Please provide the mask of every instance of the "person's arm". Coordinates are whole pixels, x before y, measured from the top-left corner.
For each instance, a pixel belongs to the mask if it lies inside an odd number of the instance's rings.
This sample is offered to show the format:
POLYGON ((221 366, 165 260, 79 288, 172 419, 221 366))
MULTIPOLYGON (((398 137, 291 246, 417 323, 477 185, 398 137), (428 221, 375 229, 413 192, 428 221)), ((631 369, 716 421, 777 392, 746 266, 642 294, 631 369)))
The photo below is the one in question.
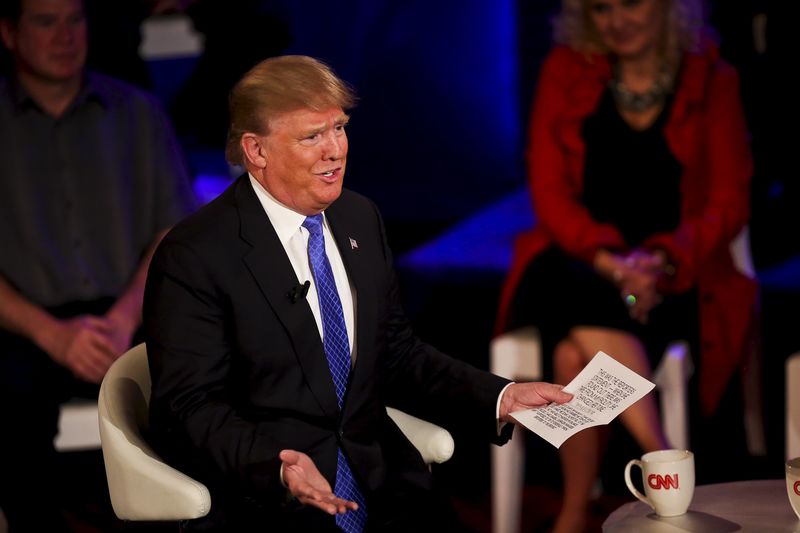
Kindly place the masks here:
POLYGON ((109 339, 113 348, 115 358, 123 354, 130 346, 132 338, 142 321, 142 310, 144 291, 147 274, 154 251, 169 229, 165 229, 158 233, 146 251, 134 274, 125 290, 117 299, 110 309, 106 312, 105 317, 111 326, 109 334, 109 339))
POLYGON ((660 284, 668 292, 683 292, 696 283, 697 269, 722 247, 727 246, 749 219, 749 187, 752 169, 752 161, 748 140, 748 132, 739 93, 738 75, 733 68, 722 64, 710 77, 704 113, 698 120, 698 139, 702 139, 703 155, 694 159, 705 162, 705 167, 699 170, 707 176, 708 184, 704 193, 707 197, 700 209, 683 216, 680 224, 674 232, 654 236, 643 243, 644 248, 662 251, 670 264, 674 265, 674 275, 661 277, 660 284))
POLYGON ((78 377, 90 382, 99 383, 112 363, 129 348, 133 334, 141 323, 142 302, 147 272, 153 251, 168 230, 162 230, 156 237, 138 266, 127 288, 104 316, 83 315, 67 319, 59 319, 26 298, 0 275, 0 327, 28 339, 50 356, 55 362, 69 369, 78 377))
POLYGON ((508 384, 509 380, 477 368, 465 362, 446 355, 417 337, 402 307, 399 285, 381 216, 373 203, 374 224, 365 223, 363 227, 375 227, 377 231, 376 242, 382 243, 383 253, 383 263, 374 265, 374 272, 384 271, 387 355, 382 362, 382 381, 379 388, 384 392, 387 404, 445 427, 451 428, 456 424, 497 444, 502 444, 510 438, 511 431, 498 431, 498 400, 508 384), (454 416, 455 413, 469 413, 465 416, 454 416))
POLYGON ((33 303, 16 290, 6 279, 0 276, 0 327, 28 339, 45 352, 57 363, 68 368, 78 377, 91 382, 99 383, 114 359, 114 349, 107 335, 111 327, 109 321, 100 317, 85 315, 64 320, 54 317, 43 308, 33 303))
MULTIPOLYGON (((527 153, 529 182, 534 206, 538 222, 548 233, 559 247, 569 254, 591 264, 598 249, 603 248, 614 250, 624 249, 626 244, 620 232, 612 225, 599 223, 593 219, 587 208, 581 203, 579 177, 574 175, 575 169, 569 168, 572 158, 565 143, 572 141, 580 142, 576 135, 576 139, 565 139, 558 136, 571 133, 576 126, 569 124, 565 117, 574 111, 576 103, 573 99, 585 100, 590 97, 577 89, 597 81, 581 79, 576 73, 582 69, 571 51, 558 47, 546 58, 540 74, 530 119, 529 130, 530 142, 527 153)), ((578 120, 573 116, 570 120, 578 120)))
POLYGON ((22 336, 30 340, 40 347, 44 344, 43 338, 47 336, 43 330, 54 328, 57 320, 44 309, 25 298, 0 275, 0 327, 11 332, 22 336))

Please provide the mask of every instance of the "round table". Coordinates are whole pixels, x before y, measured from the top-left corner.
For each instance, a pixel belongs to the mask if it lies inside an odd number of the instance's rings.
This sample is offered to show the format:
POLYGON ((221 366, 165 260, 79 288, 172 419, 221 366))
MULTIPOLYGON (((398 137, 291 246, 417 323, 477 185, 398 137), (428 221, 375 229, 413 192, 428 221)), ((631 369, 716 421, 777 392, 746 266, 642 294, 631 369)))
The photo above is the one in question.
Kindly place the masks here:
POLYGON ((764 533, 792 532, 800 533, 800 522, 789 504, 785 480, 753 480, 697 486, 688 513, 674 517, 658 517, 651 507, 639 501, 628 503, 615 510, 603 523, 602 529, 604 533, 632 532, 651 533, 676 533, 680 532, 701 533, 751 532, 764 533))

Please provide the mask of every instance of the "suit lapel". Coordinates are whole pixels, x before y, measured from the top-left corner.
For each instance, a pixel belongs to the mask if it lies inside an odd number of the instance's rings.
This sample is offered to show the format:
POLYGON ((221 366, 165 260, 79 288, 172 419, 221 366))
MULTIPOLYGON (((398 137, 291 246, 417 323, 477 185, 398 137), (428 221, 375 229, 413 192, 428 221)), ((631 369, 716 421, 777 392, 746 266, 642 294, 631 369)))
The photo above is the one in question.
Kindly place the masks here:
POLYGON ((316 323, 308 304, 304 299, 293 303, 288 295, 289 290, 299 284, 290 262, 280 241, 249 182, 246 174, 238 181, 236 195, 241 224, 241 238, 251 245, 251 250, 243 256, 243 261, 289 335, 294 346, 296 355, 310 388, 321 408, 329 416, 334 417, 338 416, 338 402, 316 323))

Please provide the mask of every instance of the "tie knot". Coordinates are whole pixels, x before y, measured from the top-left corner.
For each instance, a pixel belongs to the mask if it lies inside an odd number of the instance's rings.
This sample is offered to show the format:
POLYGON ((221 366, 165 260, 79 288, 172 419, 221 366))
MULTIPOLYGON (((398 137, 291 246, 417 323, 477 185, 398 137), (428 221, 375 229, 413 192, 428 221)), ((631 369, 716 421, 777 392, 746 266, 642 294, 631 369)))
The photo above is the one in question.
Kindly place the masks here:
POLYGON ((315 215, 307 217, 304 221, 302 225, 304 227, 312 234, 316 235, 321 234, 322 230, 323 215, 320 213, 315 215))

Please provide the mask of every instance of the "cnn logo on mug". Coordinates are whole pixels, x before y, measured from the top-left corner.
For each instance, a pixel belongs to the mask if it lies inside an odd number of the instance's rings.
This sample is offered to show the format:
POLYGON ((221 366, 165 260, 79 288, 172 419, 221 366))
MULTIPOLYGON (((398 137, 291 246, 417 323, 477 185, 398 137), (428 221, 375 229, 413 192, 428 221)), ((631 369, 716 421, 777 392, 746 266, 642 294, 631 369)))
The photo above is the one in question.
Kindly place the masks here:
POLYGON ((800 457, 796 457, 786 461, 785 466, 785 475, 788 498, 789 498, 791 505, 797 516, 800 520, 800 457))
POLYGON ((672 475, 650 474, 647 478, 647 482, 649 487, 655 490, 666 489, 666 490, 679 488, 679 475, 676 472, 672 475))
POLYGON ((665 517, 676 516, 686 513, 693 497, 695 480, 694 469, 694 456, 689 450, 668 449, 646 453, 639 459, 635 459, 628 462, 625 469, 625 482, 631 492, 634 496, 654 509, 657 515, 665 517), (641 482, 644 489, 644 495, 636 488, 631 477, 631 470, 634 466, 641 469, 641 482))

